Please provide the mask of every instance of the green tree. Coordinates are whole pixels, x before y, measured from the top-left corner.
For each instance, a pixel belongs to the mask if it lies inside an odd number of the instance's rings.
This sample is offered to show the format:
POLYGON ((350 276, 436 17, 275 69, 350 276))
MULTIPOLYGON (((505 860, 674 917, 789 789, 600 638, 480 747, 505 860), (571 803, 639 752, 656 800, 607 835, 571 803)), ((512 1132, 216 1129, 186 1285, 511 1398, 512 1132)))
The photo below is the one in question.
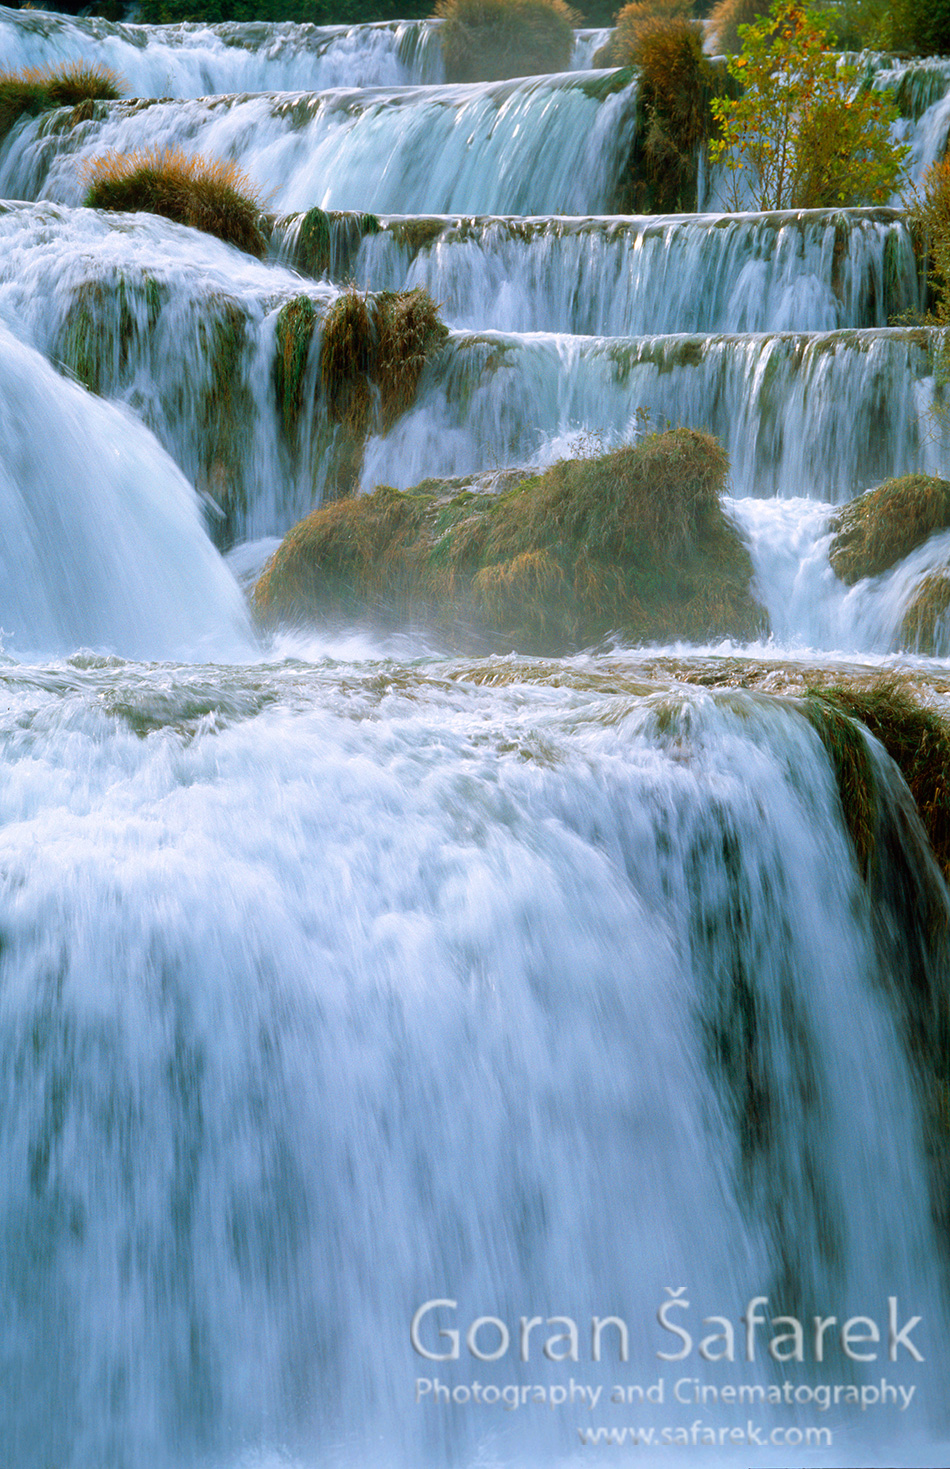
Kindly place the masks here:
POLYGON ((883 93, 859 88, 857 69, 843 65, 828 47, 829 37, 820 15, 802 6, 777 0, 768 15, 742 29, 742 52, 727 62, 729 73, 741 90, 737 97, 716 97, 710 104, 718 134, 709 145, 710 162, 722 164, 731 176, 731 206, 738 209, 744 193, 749 192, 760 209, 831 207, 885 202, 899 186, 909 147, 895 142, 890 129, 898 117, 893 102, 883 93))

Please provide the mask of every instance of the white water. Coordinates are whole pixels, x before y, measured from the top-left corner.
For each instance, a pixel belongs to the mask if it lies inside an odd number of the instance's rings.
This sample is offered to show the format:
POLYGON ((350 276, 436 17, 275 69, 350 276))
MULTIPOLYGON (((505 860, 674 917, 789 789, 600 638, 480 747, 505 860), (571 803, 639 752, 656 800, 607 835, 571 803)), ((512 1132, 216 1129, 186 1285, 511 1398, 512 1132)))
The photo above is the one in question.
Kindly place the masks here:
MULTIPOLYGON (((643 410, 720 433, 733 461, 729 509, 748 541, 774 637, 771 647, 458 662, 402 629, 384 647, 357 628, 254 648, 237 585, 321 491, 330 446, 311 347, 299 443, 288 448, 273 387, 276 312, 303 291, 322 309, 338 290, 160 220, 76 210, 78 162, 105 147, 171 142, 240 157, 276 207, 556 214, 603 210, 630 139, 632 91, 596 102, 578 76, 469 88, 404 86, 398 27, 150 30, 3 11, 0 36, 38 49, 15 62, 137 51, 142 89, 217 85, 233 65, 253 90, 303 86, 307 93, 114 109, 67 133, 62 116, 19 126, 0 155, 0 193, 60 200, 0 207, 0 751, 0 1440, 10 1469, 549 1469, 578 1462, 578 1427, 746 1424, 749 1409, 674 1401, 673 1383, 866 1387, 885 1377, 915 1391, 911 1406, 754 1407, 759 1428, 830 1429, 833 1443, 583 1450, 581 1460, 737 1468, 948 1463, 945 1181, 938 1083, 905 1040, 908 1011, 934 1032, 946 992, 939 883, 897 768, 872 743, 880 858, 869 887, 860 876, 825 748, 795 700, 685 687, 676 676, 774 658, 771 687, 797 678, 788 656, 893 664, 903 611, 923 575, 950 559, 948 536, 936 537, 883 578, 844 589, 826 561, 829 508, 886 474, 949 469, 934 418, 929 338, 885 323, 917 297, 906 233, 886 212, 739 219, 452 221, 413 260, 388 221, 353 257, 362 286, 429 285, 455 331, 424 375, 416 408, 366 448, 363 487, 552 458, 642 431, 643 410), (659 1361, 680 1345, 655 1319, 666 1289, 685 1286, 694 1342, 707 1315, 738 1319, 756 1293, 770 1315, 869 1315, 886 1331, 890 1295, 927 1360, 847 1361, 830 1335, 824 1364, 771 1363, 760 1327, 756 1362, 659 1361), (417 1377, 453 1384, 667 1383, 664 1406, 498 1407, 413 1401, 417 1377), (474 1317, 573 1316, 581 1329, 577 1362, 547 1360, 537 1328, 530 1360, 475 1361, 463 1335, 474 1317), (425 1299, 457 1299, 463 1360, 434 1364, 411 1351, 408 1322, 425 1299), (590 1361, 591 1315, 627 1320, 631 1362, 590 1361), (229 571, 210 545, 189 479, 228 507, 229 571), (94 376, 105 403, 53 371, 38 354, 94 376), (363 90, 314 96, 341 63, 363 90)), ((950 663, 916 660, 927 699, 946 686, 950 663)))
POLYGON ((249 626, 236 584, 207 540, 194 493, 170 459, 141 425, 60 378, 38 355, 16 341, 0 326, 0 570, 0 623, 9 647, 18 652, 69 650, 83 645, 133 657, 247 656, 251 646, 249 626))
MULTIPOLYGON (((82 62, 110 67, 121 78, 127 95, 139 97, 194 97, 230 93, 438 83, 444 80, 438 21, 419 20, 319 26, 301 23, 225 23, 152 26, 113 23, 93 17, 84 18, 0 7, 0 68, 14 70, 82 62)), ((606 42, 610 31, 585 29, 577 31, 571 69, 588 70, 595 52, 606 42)))
POLYGON ((102 117, 69 128, 64 111, 19 123, 0 147, 0 197, 51 198, 64 203, 82 202, 84 163, 106 151, 172 147, 237 160, 274 211, 291 211, 313 207, 419 213, 591 213, 603 208, 613 191, 633 133, 636 85, 631 83, 602 102, 586 94, 584 77, 596 86, 603 73, 564 75, 502 82, 422 88, 351 89, 310 94, 265 94, 147 105, 102 104, 102 117))
MULTIPOLYGON (((381 232, 365 236, 354 260, 348 253, 344 269, 362 289, 402 289, 423 286, 442 304, 444 317, 458 328, 527 332, 548 331, 615 337, 675 332, 782 332, 887 325, 891 316, 919 306, 917 272, 909 234, 901 217, 889 211, 840 212, 806 211, 777 214, 545 220, 447 220, 437 237, 417 251, 404 238, 406 222, 383 220, 381 232)), ((293 234, 285 247, 293 259, 293 234)))

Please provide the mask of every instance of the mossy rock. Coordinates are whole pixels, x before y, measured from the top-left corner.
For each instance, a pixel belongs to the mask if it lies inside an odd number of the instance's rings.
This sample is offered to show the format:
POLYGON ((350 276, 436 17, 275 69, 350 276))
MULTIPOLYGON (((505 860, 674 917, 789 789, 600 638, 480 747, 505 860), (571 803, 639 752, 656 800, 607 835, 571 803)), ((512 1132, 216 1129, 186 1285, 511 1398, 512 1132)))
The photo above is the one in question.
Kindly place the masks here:
POLYGON ((727 464, 723 449, 710 436, 680 428, 594 458, 563 461, 499 495, 463 493, 450 498, 417 490, 402 492, 386 487, 323 507, 291 529, 255 588, 255 605, 264 622, 375 614, 390 619, 421 618, 446 627, 475 626, 524 651, 558 653, 592 644, 613 631, 637 642, 755 637, 765 630, 765 615, 751 594, 752 568, 748 553, 720 504, 727 464))
POLYGON ((920 703, 912 688, 897 675, 884 675, 865 687, 826 684, 810 689, 812 720, 832 758, 838 778, 845 818, 858 855, 865 869, 873 859, 875 793, 869 765, 833 711, 865 726, 897 764, 915 802, 932 849, 944 878, 950 877, 950 725, 938 713, 920 703))
POLYGON ((933 656, 944 654, 947 642, 948 611, 950 613, 950 571, 939 571, 926 576, 921 582, 914 597, 904 615, 901 627, 901 648, 933 656))
POLYGON ((936 532, 950 527, 950 481, 923 475, 909 475, 887 481, 878 488, 857 497, 836 513, 831 523, 834 538, 829 555, 832 567, 838 577, 849 586, 890 569, 936 532))
POLYGON ((187 155, 179 149, 140 150, 129 154, 107 153, 89 163, 89 186, 83 202, 87 207, 124 212, 149 212, 202 231, 261 259, 266 254, 270 224, 262 211, 257 193, 247 176, 233 162, 187 155))
POLYGON ((307 296, 298 296, 286 303, 279 312, 276 325, 277 349, 274 372, 275 389, 285 432, 292 441, 295 437, 303 402, 302 385, 317 318, 312 301, 307 296))

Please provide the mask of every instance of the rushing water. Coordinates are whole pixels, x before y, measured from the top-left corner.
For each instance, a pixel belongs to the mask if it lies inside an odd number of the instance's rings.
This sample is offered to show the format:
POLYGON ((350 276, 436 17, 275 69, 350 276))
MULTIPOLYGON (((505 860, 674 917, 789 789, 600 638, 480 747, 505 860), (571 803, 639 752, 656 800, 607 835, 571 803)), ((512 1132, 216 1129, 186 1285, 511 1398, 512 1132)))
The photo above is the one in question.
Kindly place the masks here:
MULTIPOLYGON (((950 469, 931 335, 893 319, 922 304, 907 227, 891 210, 632 219, 605 216, 633 137, 636 79, 588 70, 604 34, 579 32, 572 74, 466 87, 442 85, 436 25, 144 27, 0 10, 4 65, 104 61, 153 102, 21 121, 0 147, 0 1082, 0 1441, 10 1469, 524 1469, 602 1461, 727 1467, 949 1464, 946 1068, 936 1051, 947 1017, 946 894, 898 767, 866 736, 879 864, 865 881, 806 691, 812 682, 908 668, 925 698, 948 708, 950 663, 901 653, 901 621, 923 577, 950 565, 948 536, 935 536, 887 575, 844 588, 827 560, 832 508, 889 474, 950 469), (304 427, 288 442, 275 389, 278 310, 299 293, 323 311, 349 280, 368 291, 424 285, 441 301, 451 337, 423 374, 416 406, 366 445, 362 488, 534 463, 615 443, 667 420, 717 432, 731 454, 730 513, 749 547, 773 637, 758 648, 603 649, 558 660, 463 656, 416 626, 381 635, 354 626, 261 640, 241 592, 283 532, 321 496, 334 450, 313 341, 303 381, 304 427), (299 219, 280 218, 265 262, 163 220, 81 209, 81 165, 104 148, 163 144, 220 152, 240 160, 283 215, 314 206, 383 213, 376 231, 350 215, 331 218, 330 271, 317 281, 297 271, 299 219), (637 1427, 657 1441, 582 1447, 581 1433, 637 1427), (802 1361, 790 1359, 789 1318, 803 1322, 802 1361), (612 1317, 597 1361, 590 1319, 612 1317), (836 1317, 816 1352, 814 1318, 836 1317)), ((945 133, 947 69, 877 62, 877 83, 899 92, 921 161, 945 133)))

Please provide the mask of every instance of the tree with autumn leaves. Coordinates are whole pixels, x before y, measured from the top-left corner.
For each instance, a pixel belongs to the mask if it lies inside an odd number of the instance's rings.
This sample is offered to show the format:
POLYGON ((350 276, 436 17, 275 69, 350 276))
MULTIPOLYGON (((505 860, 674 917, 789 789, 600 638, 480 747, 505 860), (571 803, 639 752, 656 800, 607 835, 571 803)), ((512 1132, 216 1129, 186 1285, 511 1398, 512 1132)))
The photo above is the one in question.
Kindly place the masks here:
POLYGON ((803 6, 777 0, 768 15, 741 29, 742 51, 726 63, 739 95, 714 97, 710 105, 716 132, 709 146, 710 161, 726 169, 730 206, 769 209, 851 206, 886 202, 900 185, 908 147, 895 141, 891 130, 898 113, 888 96, 860 85, 857 69, 839 63, 820 15, 803 6))

